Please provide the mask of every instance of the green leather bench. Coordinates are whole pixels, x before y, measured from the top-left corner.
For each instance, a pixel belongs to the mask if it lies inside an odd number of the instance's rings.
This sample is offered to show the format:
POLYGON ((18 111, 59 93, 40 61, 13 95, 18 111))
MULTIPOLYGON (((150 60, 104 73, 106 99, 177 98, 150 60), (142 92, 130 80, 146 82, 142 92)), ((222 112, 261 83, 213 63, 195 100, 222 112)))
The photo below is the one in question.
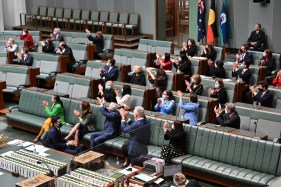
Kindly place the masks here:
POLYGON ((58 73, 62 73, 66 72, 67 68, 67 64, 69 61, 69 57, 64 55, 56 55, 41 53, 35 53, 33 52, 29 54, 31 54, 33 58, 33 63, 32 67, 39 68, 40 68, 40 74, 36 77, 41 87, 42 85, 49 88, 53 87, 55 78, 55 75, 58 73))
POLYGON ((172 42, 156 40, 144 39, 140 39, 139 43, 138 50, 141 51, 152 53, 156 53, 161 54, 168 53, 173 54, 174 52, 174 47, 172 42))
POLYGON ((0 65, 4 65, 9 63, 8 60, 8 54, 10 53, 4 52, 0 52, 0 65))
MULTIPOLYGON (((249 51, 253 56, 253 60, 254 58, 253 63, 255 65, 259 65, 260 62, 262 57, 263 57, 263 52, 255 51, 253 51, 249 50, 249 51)), ((275 59, 276 64, 275 65, 275 69, 278 69, 276 70, 280 69, 280 62, 281 64, 280 60, 281 62, 280 54, 278 53, 272 53, 272 55, 275 59)))

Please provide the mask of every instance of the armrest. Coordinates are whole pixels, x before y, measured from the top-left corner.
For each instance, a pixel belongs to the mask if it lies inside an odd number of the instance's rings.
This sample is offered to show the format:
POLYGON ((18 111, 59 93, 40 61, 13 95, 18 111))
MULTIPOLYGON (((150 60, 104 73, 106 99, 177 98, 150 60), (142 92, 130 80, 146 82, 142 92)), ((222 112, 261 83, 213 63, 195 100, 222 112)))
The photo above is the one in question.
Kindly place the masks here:
POLYGON ((17 106, 11 106, 8 108, 9 112, 12 112, 12 110, 20 108, 17 106))
POLYGON ((49 77, 50 76, 52 77, 55 76, 59 73, 61 72, 58 71, 53 71, 49 73, 49 77))
POLYGON ((28 84, 22 84, 18 86, 17 89, 17 90, 21 90, 23 88, 30 87, 30 85, 28 84))
POLYGON ((79 66, 85 64, 87 64, 87 61, 89 60, 80 60, 77 62, 79 66))
POLYGON ((207 124, 207 122, 203 122, 205 121, 201 122, 199 122, 198 121, 197 126, 199 126, 207 124))

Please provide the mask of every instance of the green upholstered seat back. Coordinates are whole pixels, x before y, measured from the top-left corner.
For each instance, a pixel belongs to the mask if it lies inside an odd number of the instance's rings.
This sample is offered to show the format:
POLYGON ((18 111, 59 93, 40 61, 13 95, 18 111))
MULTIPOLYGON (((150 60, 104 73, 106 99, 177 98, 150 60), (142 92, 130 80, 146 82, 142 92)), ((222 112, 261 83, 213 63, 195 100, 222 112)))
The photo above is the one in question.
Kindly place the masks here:
POLYGON ((99 11, 92 11, 91 14, 91 20, 95 21, 99 19, 99 11))
POLYGON ((55 15, 55 16, 60 18, 61 16, 62 18, 63 13, 63 9, 61 8, 56 8, 55 15))

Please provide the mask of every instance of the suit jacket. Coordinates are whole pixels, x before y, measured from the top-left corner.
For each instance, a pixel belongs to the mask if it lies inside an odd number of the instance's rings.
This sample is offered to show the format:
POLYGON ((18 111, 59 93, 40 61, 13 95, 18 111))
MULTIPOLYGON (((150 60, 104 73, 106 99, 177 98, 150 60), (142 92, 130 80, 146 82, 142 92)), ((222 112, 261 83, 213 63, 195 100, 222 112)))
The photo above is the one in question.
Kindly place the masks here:
POLYGON ((147 120, 145 119, 140 119, 142 120, 134 121, 134 123, 131 119, 128 123, 124 121, 123 121, 121 126, 124 133, 129 133, 130 135, 129 143, 128 148, 128 154, 132 156, 136 156, 145 155, 148 153, 148 149, 147 147, 150 137, 150 126, 147 120))
POLYGON ((22 60, 18 61, 18 64, 21 65, 32 66, 33 62, 33 58, 30 54, 26 54, 28 55, 24 58, 23 56, 22 60))
POLYGON ((248 42, 257 42, 257 45, 260 45, 264 43, 265 41, 265 32, 261 30, 260 29, 258 34, 257 35, 256 31, 252 31, 250 37, 248 38, 248 42))
POLYGON ((104 47, 104 38, 102 37, 94 37, 91 35, 89 35, 86 37, 96 45, 97 52, 101 53, 103 51, 104 47))
POLYGON ((116 95, 113 89, 109 90, 104 89, 104 93, 103 95, 99 94, 98 95, 97 97, 101 98, 104 97, 105 101, 108 102, 113 102, 117 103, 116 96, 116 95))
POLYGON ((243 63, 243 60, 249 61, 252 65, 253 61, 253 56, 250 52, 246 52, 246 53, 243 58, 242 57, 239 61, 239 63, 243 63))
POLYGON ((240 117, 236 110, 231 116, 228 114, 222 114, 217 117, 216 118, 217 121, 220 125, 234 128, 240 129, 240 117))
POLYGON ((276 70, 275 69, 275 62, 276 64, 275 59, 276 58, 272 57, 269 59, 265 57, 262 57, 261 61, 260 60, 259 66, 265 66, 267 67, 267 71, 265 75, 265 77, 270 76, 272 71, 276 70), (262 61, 264 60, 265 62, 263 65, 261 62, 262 61))
POLYGON ((236 71, 233 71, 232 73, 232 77, 236 77, 236 81, 238 79, 238 75, 245 83, 246 84, 248 84, 249 86, 251 78, 252 74, 250 69, 248 69, 243 73, 242 74, 243 70, 244 69, 240 69, 236 71))
POLYGON ((115 66, 113 66, 110 70, 109 72, 109 66, 106 65, 104 66, 105 72, 100 74, 101 78, 104 78, 105 83, 106 82, 110 80, 111 81, 116 81, 118 77, 118 68, 115 66))
POLYGON ((134 74, 133 72, 133 74, 130 79, 130 83, 133 84, 139 85, 146 86, 146 78, 144 74, 144 73, 141 72, 137 77, 135 72, 134 74))
POLYGON ((54 35, 53 38, 50 39, 54 41, 60 41, 58 42, 64 41, 64 38, 62 34, 58 33, 59 34, 54 35))
POLYGON ((50 129, 48 133, 46 141, 47 147, 61 151, 65 150, 67 147, 66 142, 67 144, 67 140, 65 140, 62 136, 61 132, 53 125, 50 129))
POLYGON ((226 72, 224 68, 222 67, 223 68, 215 67, 210 67, 210 74, 212 77, 221 78, 225 78, 226 76, 226 72))
POLYGON ((217 93, 209 96, 213 98, 218 98, 219 99, 219 103, 224 105, 227 101, 227 94, 225 89, 223 88, 220 89, 220 90, 216 92, 217 93))
POLYGON ((192 57, 196 55, 197 55, 197 47, 198 46, 195 45, 191 46, 191 47, 187 49, 187 56, 191 56, 192 57))
POLYGON ((49 46, 46 45, 42 47, 42 52, 46 53, 50 53, 53 54, 55 49, 53 45, 49 46))
POLYGON ((69 63, 72 65, 76 64, 76 60, 75 59, 71 48, 67 46, 66 46, 62 53, 62 55, 68 55, 70 59, 69 63))
POLYGON ((267 90, 264 94, 263 96, 261 91, 259 91, 254 97, 254 101, 256 101, 256 105, 258 105, 266 107, 271 107, 273 98, 273 95, 271 91, 269 90, 267 90))
POLYGON ((28 44, 29 46, 24 45, 27 47, 28 47, 29 50, 32 50, 34 47, 34 43, 32 35, 30 34, 22 35, 21 33, 20 38, 20 40, 24 40, 26 43, 28 40, 28 44))
POLYGON ((215 61, 217 56, 217 54, 216 50, 210 51, 209 53, 208 49, 206 54, 202 54, 202 57, 207 57, 208 61, 210 59, 213 61, 215 61))
POLYGON ((102 106, 99 109, 102 114, 106 118, 104 122, 104 130, 102 130, 108 134, 115 136, 119 135, 120 131, 121 123, 121 117, 119 112, 117 111, 109 111, 106 107, 102 106))

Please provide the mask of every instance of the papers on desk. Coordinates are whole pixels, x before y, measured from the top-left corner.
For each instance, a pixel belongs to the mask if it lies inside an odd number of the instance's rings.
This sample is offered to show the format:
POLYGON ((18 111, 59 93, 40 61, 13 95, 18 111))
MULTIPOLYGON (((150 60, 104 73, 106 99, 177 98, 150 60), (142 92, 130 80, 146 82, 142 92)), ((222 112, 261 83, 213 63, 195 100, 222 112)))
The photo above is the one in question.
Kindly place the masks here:
POLYGON ((223 82, 232 82, 232 80, 230 79, 223 79, 223 82))
POLYGON ((148 183, 151 182, 156 179, 158 178, 154 176, 155 177, 152 177, 148 175, 140 173, 140 174, 137 175, 132 178, 148 183))
POLYGON ((133 168, 133 167, 128 167, 120 171, 117 172, 124 174, 124 175, 128 175, 130 174, 137 171, 139 169, 133 168), (129 168, 131 168, 130 170, 129 168), (129 172, 128 169, 129 169, 129 172), (132 169, 132 170, 131 169, 132 169))
POLYGON ((5 173, 0 172, 0 176, 4 174, 5 173))
POLYGON ((11 154, 15 151, 9 151, 7 152, 6 152, 0 155, 3 157, 6 156, 11 156, 11 154))
POLYGON ((16 139, 11 141, 10 141, 6 144, 13 146, 22 146, 23 141, 18 139, 16 139))
POLYGON ((33 145, 33 143, 31 142, 25 142, 22 144, 23 147, 27 147, 31 145, 33 145))
POLYGON ((35 152, 40 154, 41 153, 43 153, 47 151, 48 150, 50 149, 45 147, 44 146, 35 144, 36 145, 32 145, 24 149, 31 151, 31 153, 32 151, 33 153, 35 148, 35 152))

